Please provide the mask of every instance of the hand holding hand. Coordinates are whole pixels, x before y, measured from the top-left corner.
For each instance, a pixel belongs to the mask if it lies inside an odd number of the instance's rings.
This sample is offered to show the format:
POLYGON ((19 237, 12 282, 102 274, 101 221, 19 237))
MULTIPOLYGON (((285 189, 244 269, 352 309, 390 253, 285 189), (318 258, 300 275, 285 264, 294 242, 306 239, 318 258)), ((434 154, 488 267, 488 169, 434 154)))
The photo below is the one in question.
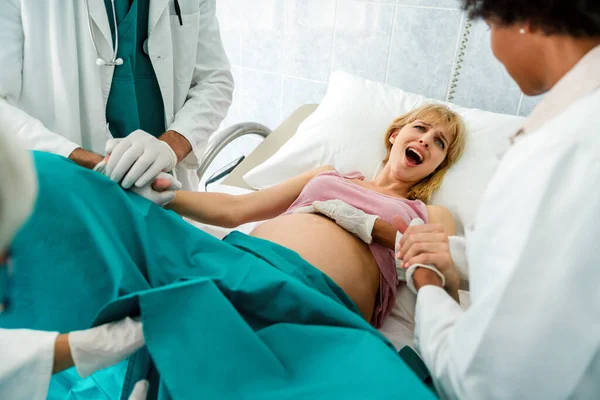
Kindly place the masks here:
POLYGON ((115 182, 119 182, 123 187, 127 189, 134 185, 139 188, 143 187, 155 179, 160 172, 170 172, 176 165, 178 160, 176 154, 167 143, 158 139, 144 131, 138 130, 121 139, 109 139, 106 144, 106 153, 111 156, 107 163, 105 175, 115 182))
POLYGON ((409 226, 400 218, 396 217, 393 221, 396 228, 403 233, 396 250, 396 258, 402 260, 402 268, 408 268, 413 265, 418 264, 434 266, 443 276, 445 281, 445 286, 450 293, 454 293, 458 290, 460 283, 460 279, 451 256, 450 251, 448 237, 444 231, 442 226, 434 224, 416 225, 409 226))
MULTIPOLYGON (((131 188, 132 191, 142 196, 160 206, 163 206, 172 201, 175 195, 175 190, 179 190, 182 186, 180 182, 171 175, 163 172, 160 172, 154 181, 149 183, 144 186, 139 188, 135 186, 131 188)), ((110 156, 107 157, 96 165, 93 170, 106 175, 106 167, 110 156)))

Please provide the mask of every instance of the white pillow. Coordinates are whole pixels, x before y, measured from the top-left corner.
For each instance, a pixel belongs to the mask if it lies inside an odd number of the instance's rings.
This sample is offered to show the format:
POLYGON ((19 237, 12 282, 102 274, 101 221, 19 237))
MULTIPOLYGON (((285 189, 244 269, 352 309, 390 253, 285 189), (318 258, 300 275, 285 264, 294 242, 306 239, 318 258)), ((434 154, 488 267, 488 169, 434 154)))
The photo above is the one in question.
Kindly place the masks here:
MULTIPOLYGON (((373 179, 381 168, 386 154, 384 135, 391 122, 397 117, 427 102, 437 102, 423 96, 406 92, 382 83, 371 81, 337 70, 331 76, 326 95, 315 112, 302 123, 294 136, 266 161, 246 174, 243 179, 254 189, 261 189, 275 185, 306 171, 324 165, 330 165, 343 173, 357 170, 363 173, 367 179, 373 179)), ((464 157, 450 169, 440 189, 432 199, 432 204, 444 206, 452 212, 456 220, 458 233, 463 234, 463 227, 473 224, 481 197, 498 161, 498 155, 508 147, 508 139, 523 123, 523 117, 504 115, 447 104, 464 118, 468 132, 467 146, 464 157)))

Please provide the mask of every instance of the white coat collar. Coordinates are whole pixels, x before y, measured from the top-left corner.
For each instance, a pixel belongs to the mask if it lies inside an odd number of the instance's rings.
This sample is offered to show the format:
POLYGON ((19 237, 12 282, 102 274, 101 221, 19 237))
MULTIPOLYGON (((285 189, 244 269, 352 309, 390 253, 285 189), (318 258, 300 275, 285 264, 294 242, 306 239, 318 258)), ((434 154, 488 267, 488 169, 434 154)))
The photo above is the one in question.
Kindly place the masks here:
POLYGON ((113 48, 113 44, 111 30, 108 19, 108 16, 104 0, 87 0, 89 7, 89 16, 96 25, 102 34, 103 37, 110 46, 111 50, 113 48))
POLYGON ((172 0, 150 0, 148 31, 148 35, 150 36, 156 25, 161 17, 165 12, 169 3, 172 0))
MULTIPOLYGON (((111 49, 113 45, 110 26, 108 20, 108 16, 104 0, 88 0, 91 20, 95 23, 101 32, 105 40, 110 44, 111 49)), ((164 13, 168 5, 171 0, 150 0, 148 31, 149 37, 160 18, 164 13)))
POLYGON ((541 127, 548 121, 556 116, 580 98, 600 87, 600 45, 590 51, 562 78, 555 85, 535 108, 528 119, 524 123, 522 127, 513 137, 511 143, 517 136, 535 131, 541 127))

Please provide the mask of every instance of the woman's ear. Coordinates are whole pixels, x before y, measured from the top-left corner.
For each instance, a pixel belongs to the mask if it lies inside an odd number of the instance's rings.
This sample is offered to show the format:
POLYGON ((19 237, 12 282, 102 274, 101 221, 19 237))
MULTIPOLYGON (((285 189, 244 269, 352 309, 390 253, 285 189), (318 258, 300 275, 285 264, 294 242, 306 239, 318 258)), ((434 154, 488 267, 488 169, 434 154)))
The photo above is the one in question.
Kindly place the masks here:
POLYGON ((389 142, 393 145, 398 135, 401 128, 396 128, 392 133, 389 138, 389 142))

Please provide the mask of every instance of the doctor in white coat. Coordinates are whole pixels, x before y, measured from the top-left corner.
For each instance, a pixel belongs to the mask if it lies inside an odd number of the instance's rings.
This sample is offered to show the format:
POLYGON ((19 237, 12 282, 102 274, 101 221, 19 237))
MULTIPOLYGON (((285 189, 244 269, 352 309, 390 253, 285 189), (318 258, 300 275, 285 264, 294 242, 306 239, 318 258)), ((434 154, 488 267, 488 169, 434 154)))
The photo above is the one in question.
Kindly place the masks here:
MULTIPOLYGON (((484 197, 473 232, 468 236, 467 247, 472 305, 464 312, 442 287, 440 278, 429 269, 417 268, 412 278, 417 289, 415 345, 429 369, 441 397, 455 399, 600 399, 600 41, 600 2, 564 0, 463 0, 475 17, 484 17, 490 26, 492 51, 527 95, 547 94, 514 137, 511 148, 505 153, 484 197)), ((439 240, 434 225, 408 227, 400 242, 400 255, 407 263, 433 263, 442 271, 447 281, 456 279, 456 271, 448 251, 447 240, 439 240)))
POLYGON ((229 63, 223 48, 215 12, 216 0, 3 0, 0 4, 0 119, 7 122, 6 130, 14 133, 29 148, 63 155, 88 168, 94 168, 108 153, 112 153, 105 173, 124 187, 143 186, 162 172, 173 171, 177 179, 189 190, 197 190, 198 179, 195 174, 210 135, 215 131, 226 114, 231 102, 233 82, 229 63))
MULTIPOLYGON (((49 385, 52 374, 74 366, 83 378, 99 370, 115 364, 125 359, 145 344, 141 322, 129 318, 123 320, 89 329, 65 334, 24 329, 0 329, 0 399, 23 400, 42 400, 47 397, 49 385)), ((27 219, 33 208, 37 193, 37 182, 30 153, 21 148, 0 126, 0 313, 10 309, 10 244, 14 236, 27 219)), ((148 383, 144 380, 137 383, 129 400, 141 400, 146 398, 148 383)))

